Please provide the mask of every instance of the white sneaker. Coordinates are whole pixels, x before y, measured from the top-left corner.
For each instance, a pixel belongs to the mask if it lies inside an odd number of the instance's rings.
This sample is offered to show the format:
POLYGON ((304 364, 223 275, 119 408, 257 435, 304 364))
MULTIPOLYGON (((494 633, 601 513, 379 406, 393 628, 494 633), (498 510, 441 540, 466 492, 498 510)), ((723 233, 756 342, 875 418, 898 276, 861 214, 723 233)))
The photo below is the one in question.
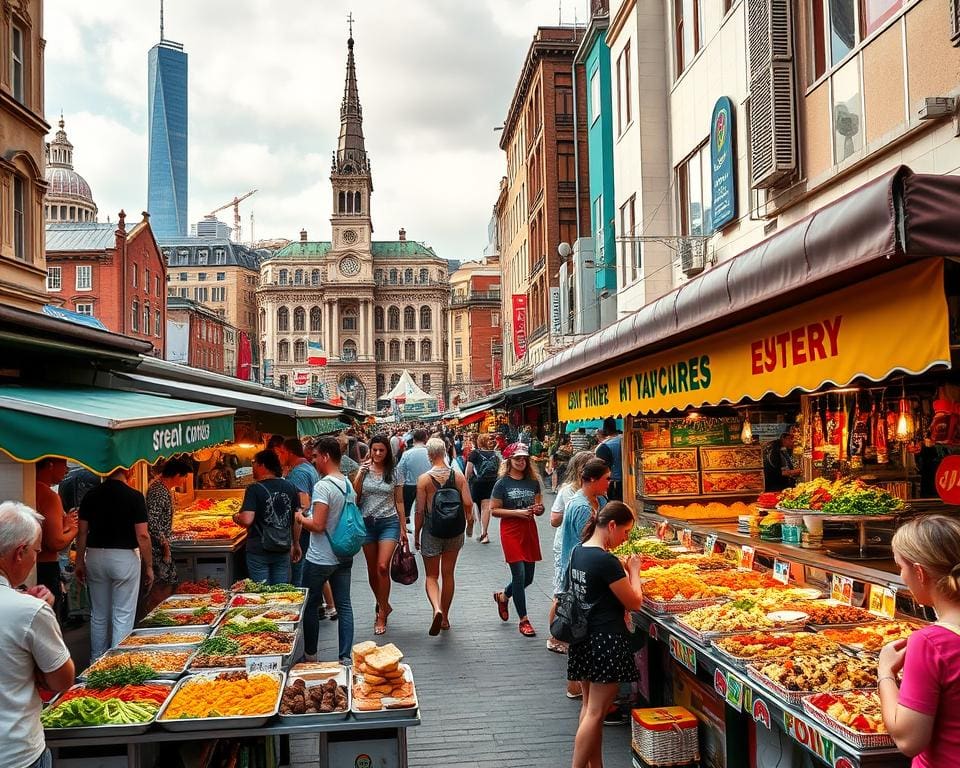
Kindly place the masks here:
POLYGON ((326 618, 330 620, 334 620, 338 618, 338 614, 335 607, 324 608, 324 614, 326 618))

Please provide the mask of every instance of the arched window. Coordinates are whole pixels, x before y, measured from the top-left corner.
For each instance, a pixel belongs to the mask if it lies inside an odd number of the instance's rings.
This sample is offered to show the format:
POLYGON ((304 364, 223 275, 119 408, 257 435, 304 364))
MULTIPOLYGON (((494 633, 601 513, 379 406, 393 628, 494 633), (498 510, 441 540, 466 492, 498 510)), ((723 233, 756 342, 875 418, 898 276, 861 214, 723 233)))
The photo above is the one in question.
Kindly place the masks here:
POLYGON ((279 376, 279 389, 285 392, 288 388, 288 376, 284 374, 279 376))
POLYGON ((277 328, 278 332, 289 332, 289 310, 285 307, 280 307, 277 311, 277 328))
POLYGON ((410 362, 415 361, 416 357, 416 342, 412 340, 407 340, 405 343, 405 361, 410 362))
POLYGON ((287 285, 289 281, 289 273, 287 269, 281 269, 279 272, 279 285, 287 285))
POLYGON ((354 201, 352 192, 346 192, 346 204, 347 208, 346 212, 349 214, 354 212, 354 207, 353 205, 354 201))
POLYGON ((404 308, 404 330, 416 330, 416 314, 415 310, 411 305, 404 308))
POLYGON ((391 269, 389 272, 389 284, 397 284, 398 280, 398 271, 395 269, 391 269))
POLYGON ((151 326, 151 312, 149 303, 145 303, 143 310, 143 319, 142 328, 144 334, 149 334, 151 326))
POLYGON ((259 314, 259 323, 260 321, 259 330, 262 332, 264 332, 266 324, 266 313, 265 309, 261 308, 259 314))
POLYGON ((377 398, 379 399, 383 397, 386 393, 386 382, 384 374, 377 374, 376 376, 377 398))
POLYGON ((421 341, 420 348, 420 358, 422 362, 427 362, 431 361, 432 353, 432 347, 430 339, 425 339, 421 341))
POLYGON ((321 279, 321 271, 318 269, 313 269, 311 272, 311 286, 315 287, 320 285, 321 279))
POLYGON ((362 212, 361 197, 361 193, 358 191, 354 193, 355 198, 354 207, 354 212, 358 214, 362 212))
POLYGON ((375 309, 374 313, 375 331, 384 331, 384 311, 382 307, 378 306, 375 309))
POLYGON ((277 354, 278 362, 289 362, 289 342, 286 340, 282 340, 278 343, 277 354))
POLYGON ((404 272, 404 283, 408 284, 412 284, 414 280, 414 274, 413 269, 408 268, 404 272))
POLYGON ((338 213, 345 213, 346 209, 345 192, 341 191, 338 196, 338 213))
POLYGON ((134 299, 132 303, 131 313, 132 325, 132 331, 139 331, 139 303, 137 299, 134 299))
POLYGON ((375 342, 375 358, 376 362, 383 362, 385 357, 385 342, 381 339, 377 339, 375 342))
POLYGON ((396 306, 391 306, 388 311, 388 329, 391 331, 400 331, 400 309, 396 306))
POLYGON ((349 339, 344 342, 341 357, 343 361, 354 362, 357 360, 357 346, 355 341, 349 339))
POLYGON ((375 283, 379 284, 383 282, 383 276, 384 274, 382 269, 376 269, 374 272, 375 283))
POLYGON ((306 361, 307 349, 306 341, 302 340, 297 340, 294 344, 294 362, 298 363, 302 363, 306 361))
POLYGON ((389 356, 390 362, 400 362, 400 341, 395 339, 390 341, 389 352, 389 356))
POLYGON ((304 273, 302 269, 296 269, 294 275, 294 285, 302 285, 304 278, 304 273))
POLYGON ((427 393, 431 392, 431 374, 423 374, 423 380, 422 389, 427 393))
POLYGON ((391 391, 399 382, 400 378, 400 373, 394 373, 391 377, 391 382, 390 387, 391 391))
POLYGON ((422 305, 420 311, 420 330, 430 330, 432 325, 432 311, 430 307, 426 305, 422 305))
POLYGON ((429 282, 429 271, 426 269, 420 269, 419 274, 419 279, 420 283, 425 283, 429 282))
POLYGON ((303 332, 306 328, 306 313, 303 307, 295 307, 293 315, 293 327, 295 332, 303 332))
POLYGON ((351 307, 343 310, 341 324, 343 330, 357 330, 358 315, 356 307, 351 307))
POLYGON ((320 306, 313 306, 310 311, 310 332, 320 332, 322 329, 322 312, 320 306))

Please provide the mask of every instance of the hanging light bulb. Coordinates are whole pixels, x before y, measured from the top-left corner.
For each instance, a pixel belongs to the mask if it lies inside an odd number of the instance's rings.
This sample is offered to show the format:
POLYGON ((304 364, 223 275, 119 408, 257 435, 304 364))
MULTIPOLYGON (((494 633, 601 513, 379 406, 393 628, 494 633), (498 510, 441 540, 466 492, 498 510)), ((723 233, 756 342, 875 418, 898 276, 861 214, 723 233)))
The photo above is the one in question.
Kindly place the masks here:
POLYGON ((745 444, 751 444, 753 439, 752 427, 749 416, 749 412, 745 412, 741 433, 741 441, 745 444))
POLYGON ((905 386, 902 382, 902 391, 898 406, 899 414, 896 429, 896 436, 898 440, 904 440, 908 438, 910 434, 910 418, 909 414, 910 406, 905 394, 905 386))

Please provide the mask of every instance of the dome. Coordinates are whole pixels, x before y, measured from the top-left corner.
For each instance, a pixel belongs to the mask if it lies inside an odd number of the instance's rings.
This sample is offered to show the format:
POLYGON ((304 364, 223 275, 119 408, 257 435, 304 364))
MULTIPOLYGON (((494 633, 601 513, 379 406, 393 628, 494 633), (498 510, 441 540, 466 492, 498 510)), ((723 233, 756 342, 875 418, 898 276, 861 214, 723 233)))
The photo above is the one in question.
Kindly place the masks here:
POLYGON ((48 167, 46 171, 46 178, 48 185, 47 193, 49 197, 79 199, 92 203, 93 199, 90 186, 80 174, 71 169, 63 167, 48 167))
POLYGON ((47 221, 74 222, 96 221, 97 209, 89 184, 73 167, 73 146, 69 141, 65 132, 62 114, 54 140, 46 145, 46 170, 45 175, 48 186, 45 204, 47 221))

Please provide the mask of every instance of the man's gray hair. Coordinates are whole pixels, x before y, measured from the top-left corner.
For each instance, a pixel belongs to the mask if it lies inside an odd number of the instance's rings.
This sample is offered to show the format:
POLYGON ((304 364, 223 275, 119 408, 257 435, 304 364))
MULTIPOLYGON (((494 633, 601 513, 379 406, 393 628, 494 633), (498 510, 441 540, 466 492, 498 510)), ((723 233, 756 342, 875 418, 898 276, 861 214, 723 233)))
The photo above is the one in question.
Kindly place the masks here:
POLYGON ((439 438, 432 438, 427 441, 426 446, 428 457, 431 461, 447 456, 447 448, 445 442, 439 438))
POLYGON ((5 556, 20 546, 33 544, 41 530, 41 524, 44 518, 29 506, 18 501, 5 501, 0 504, 0 557, 5 556))

